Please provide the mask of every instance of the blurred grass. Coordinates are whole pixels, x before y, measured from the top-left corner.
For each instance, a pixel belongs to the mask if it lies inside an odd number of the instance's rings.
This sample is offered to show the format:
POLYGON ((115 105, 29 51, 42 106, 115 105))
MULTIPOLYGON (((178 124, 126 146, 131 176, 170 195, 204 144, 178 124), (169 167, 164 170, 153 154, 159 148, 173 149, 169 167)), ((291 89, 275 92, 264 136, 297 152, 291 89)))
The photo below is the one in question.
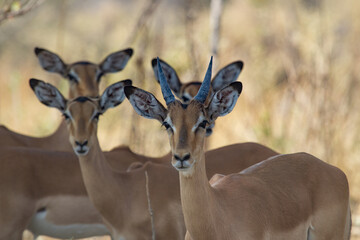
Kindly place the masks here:
MULTIPOLYGON (((244 85, 244 90, 233 112, 224 118, 220 118, 208 143, 209 149, 237 142, 256 141, 283 153, 306 151, 342 169, 347 175, 350 183, 353 212, 359 212, 360 194, 359 188, 360 152, 360 99, 358 95, 360 88, 360 50, 359 46, 360 26, 360 2, 355 0, 335 1, 297 0, 293 1, 279 0, 252 0, 236 1, 227 1, 224 7, 221 36, 216 66, 221 67, 240 58, 246 65, 239 79, 244 85)), ((123 72, 108 75, 102 80, 101 88, 121 79, 131 78, 134 84, 154 93, 162 101, 160 91, 154 79, 150 61, 154 56, 160 56, 176 69, 183 82, 191 81, 197 70, 203 76, 209 57, 209 12, 207 0, 196 4, 193 36, 196 54, 190 54, 189 43, 185 36, 185 11, 179 2, 161 2, 153 18, 149 19, 146 27, 131 45, 125 45, 146 0, 128 1, 57 1, 48 1, 27 15, 7 22, 0 27, 0 123, 16 131, 26 134, 39 136, 50 134, 57 126, 61 118, 59 113, 40 104, 28 86, 28 79, 34 77, 50 82, 60 88, 67 95, 67 83, 58 76, 41 70, 32 50, 36 45, 58 53, 68 63, 80 60, 99 62, 111 52, 133 46, 135 54, 123 72), (199 70, 193 67, 194 60, 198 61, 199 70), (139 67, 145 69, 142 74, 139 67)), ((134 151, 152 156, 159 156, 169 151, 167 135, 158 122, 144 119, 135 114, 128 102, 110 111, 101 118, 99 132, 101 144, 105 150, 121 144, 130 145, 134 151)))

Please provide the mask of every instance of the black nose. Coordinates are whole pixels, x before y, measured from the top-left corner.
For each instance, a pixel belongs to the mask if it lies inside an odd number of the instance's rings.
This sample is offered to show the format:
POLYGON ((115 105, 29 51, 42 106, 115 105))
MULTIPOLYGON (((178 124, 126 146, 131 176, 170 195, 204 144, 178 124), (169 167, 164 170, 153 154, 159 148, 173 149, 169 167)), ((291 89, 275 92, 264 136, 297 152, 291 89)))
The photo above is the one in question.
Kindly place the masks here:
POLYGON ((88 142, 86 139, 85 141, 81 143, 77 141, 75 141, 75 144, 78 146, 82 147, 87 145, 88 143, 88 142))
POLYGON ((188 153, 186 154, 182 157, 178 156, 180 155, 174 154, 174 158, 179 161, 182 162, 190 159, 190 154, 188 153))

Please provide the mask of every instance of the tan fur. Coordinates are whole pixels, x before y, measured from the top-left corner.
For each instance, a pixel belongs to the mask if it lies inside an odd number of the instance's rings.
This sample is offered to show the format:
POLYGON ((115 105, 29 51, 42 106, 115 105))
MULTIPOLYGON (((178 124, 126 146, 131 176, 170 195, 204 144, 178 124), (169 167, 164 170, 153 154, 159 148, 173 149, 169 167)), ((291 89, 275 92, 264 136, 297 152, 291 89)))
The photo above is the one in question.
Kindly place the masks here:
MULTIPOLYGON (((24 147, 47 150, 64 151, 72 152, 72 148, 68 140, 69 136, 66 128, 66 124, 63 120, 56 131, 52 134, 48 136, 40 138, 23 135, 12 131, 3 126, 0 126, 0 174, 6 176, 1 184, 0 192, 2 204, 0 204, 0 239, 21 239, 22 233, 29 224, 28 230, 32 231, 36 234, 40 234, 36 230, 31 228, 31 218, 40 208, 46 208, 48 221, 60 225, 83 224, 103 224, 100 216, 95 208, 90 203, 86 193, 82 179, 78 161, 73 157, 73 161, 47 160, 39 161, 38 149, 33 153, 29 148, 27 154, 22 154, 24 147), (31 200, 28 195, 37 181, 64 182, 68 184, 68 192, 65 194, 66 200, 79 195, 87 199, 79 206, 75 208, 77 201, 64 201, 62 197, 62 193, 57 191, 57 187, 52 185, 46 185, 47 188, 36 189, 43 193, 49 201, 45 201, 43 196, 33 196, 31 200), (41 176, 34 175, 30 179, 29 175, 32 175, 32 169, 42 168, 41 176), (10 158, 5 156, 13 153, 13 161, 11 166, 6 163, 10 158), (12 172, 12 175, 8 175, 13 166, 17 166, 21 171, 12 172), (22 188, 16 188, 16 184, 20 184, 22 188), (73 169, 70 172, 61 169, 73 169), (15 194, 6 194, 12 190, 15 194), (58 171, 62 171, 62 175, 57 174, 58 171), (62 168, 67 163, 66 168, 62 168), (62 211, 58 210, 62 207, 62 211)), ((80 96, 86 96, 95 97, 99 95, 99 78, 100 64, 76 62, 65 66, 63 76, 71 75, 76 76, 77 82, 70 81, 69 96, 72 98, 80 96)), ((121 169, 126 169, 129 164, 135 159, 140 162, 144 159, 132 158, 126 153, 131 150, 128 149, 124 151, 116 151, 117 156, 123 156, 124 162, 114 161, 113 165, 121 169)))
MULTIPOLYGON (((231 174, 212 181, 209 185, 205 167, 205 154, 203 148, 205 132, 201 127, 196 133, 191 131, 201 115, 206 115, 206 111, 200 103, 194 101, 185 109, 177 102, 171 103, 168 107, 168 115, 176 131, 169 134, 172 153, 181 156, 188 154, 192 155, 188 162, 193 166, 188 169, 180 171, 180 183, 181 199, 186 226, 188 233, 186 239, 243 239, 307 239, 308 230, 313 239, 347 239, 348 230, 345 225, 347 221, 349 208, 349 188, 345 174, 340 170, 306 153, 301 153, 277 156, 249 168, 238 174, 231 174), (180 132, 187 132, 185 140, 180 132)), ((172 163, 176 162, 173 156, 172 163)))
MULTIPOLYGON (((14 146, 18 146, 40 148, 49 150, 64 151, 72 151, 71 145, 69 144, 68 139, 69 137, 67 132, 65 123, 62 121, 61 123, 55 131, 55 132, 48 136, 44 137, 33 137, 24 135, 10 130, 4 126, 0 126, 0 147, 14 146)), ((79 83, 70 82, 69 94, 70 98, 74 98, 80 96, 89 96, 96 97, 99 93, 99 89, 98 82, 96 78, 96 71, 99 67, 95 64, 82 65, 82 64, 75 63, 68 66, 69 72, 73 72, 73 74, 78 76, 80 80, 79 83)))
MULTIPOLYGON (((166 163, 160 165, 149 162, 145 164, 136 164, 136 168, 129 171, 116 171, 109 165, 107 156, 101 152, 96 133, 96 122, 89 119, 92 114, 96 109, 97 104, 93 101, 87 101, 82 103, 69 101, 67 110, 72 113, 73 119, 67 123, 73 146, 76 147, 74 142, 88 140, 90 149, 88 154, 79 158, 84 181, 91 200, 102 215, 111 226, 114 236, 122 236, 126 239, 148 239, 152 236, 150 216, 148 210, 148 204, 145 185, 145 170, 149 177, 149 191, 151 198, 151 207, 154 213, 156 239, 184 239, 185 230, 179 193, 179 180, 174 169, 169 164, 169 155, 161 159, 152 159, 137 155, 140 158, 166 163)), ((236 150, 232 152, 237 156, 236 149, 245 152, 259 149, 255 163, 277 153, 260 145, 248 143, 229 146, 209 152, 209 175, 219 171, 226 174, 243 169, 248 166, 246 162, 243 166, 241 161, 226 162, 221 164, 214 163, 219 160, 210 156, 228 153, 230 149, 236 150)))

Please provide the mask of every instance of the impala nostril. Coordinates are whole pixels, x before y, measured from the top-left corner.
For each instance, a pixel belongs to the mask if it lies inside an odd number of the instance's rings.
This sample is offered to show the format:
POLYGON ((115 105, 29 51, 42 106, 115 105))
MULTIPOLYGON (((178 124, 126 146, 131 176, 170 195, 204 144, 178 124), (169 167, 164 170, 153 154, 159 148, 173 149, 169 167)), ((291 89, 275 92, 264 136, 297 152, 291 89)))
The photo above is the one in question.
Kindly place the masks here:
POLYGON ((178 156, 179 155, 174 154, 174 158, 177 160, 182 162, 183 161, 189 160, 190 158, 190 154, 189 153, 187 154, 182 157, 178 156))
POLYGON ((75 141, 75 144, 78 146, 82 147, 87 145, 88 143, 88 141, 86 140, 82 143, 78 142, 80 141, 75 141))

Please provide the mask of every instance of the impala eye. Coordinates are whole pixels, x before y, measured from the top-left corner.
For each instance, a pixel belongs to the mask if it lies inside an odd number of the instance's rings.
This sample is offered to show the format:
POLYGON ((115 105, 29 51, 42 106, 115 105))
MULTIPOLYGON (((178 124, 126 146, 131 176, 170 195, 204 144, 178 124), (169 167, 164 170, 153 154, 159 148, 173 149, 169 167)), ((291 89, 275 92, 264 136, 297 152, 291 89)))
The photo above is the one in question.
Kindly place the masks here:
POLYGON ((206 120, 202 121, 198 126, 198 128, 205 128, 206 126, 209 122, 206 120))
POLYGON ((69 120, 70 118, 70 116, 68 114, 64 113, 63 114, 63 115, 65 119, 65 120, 69 120))
POLYGON ((185 104, 186 103, 190 100, 188 97, 184 96, 182 96, 182 100, 185 104))
POLYGON ((162 125, 163 126, 167 129, 169 129, 171 127, 167 122, 163 122, 162 125))
POLYGON ((101 115, 103 114, 99 112, 93 117, 93 120, 98 121, 100 116, 101 115))
POLYGON ((67 78, 71 81, 76 82, 78 82, 76 78, 76 76, 75 78, 72 74, 68 74, 67 78))
POLYGON ((172 131, 171 125, 165 121, 162 123, 162 127, 163 125, 166 129, 167 130, 171 130, 172 131))

